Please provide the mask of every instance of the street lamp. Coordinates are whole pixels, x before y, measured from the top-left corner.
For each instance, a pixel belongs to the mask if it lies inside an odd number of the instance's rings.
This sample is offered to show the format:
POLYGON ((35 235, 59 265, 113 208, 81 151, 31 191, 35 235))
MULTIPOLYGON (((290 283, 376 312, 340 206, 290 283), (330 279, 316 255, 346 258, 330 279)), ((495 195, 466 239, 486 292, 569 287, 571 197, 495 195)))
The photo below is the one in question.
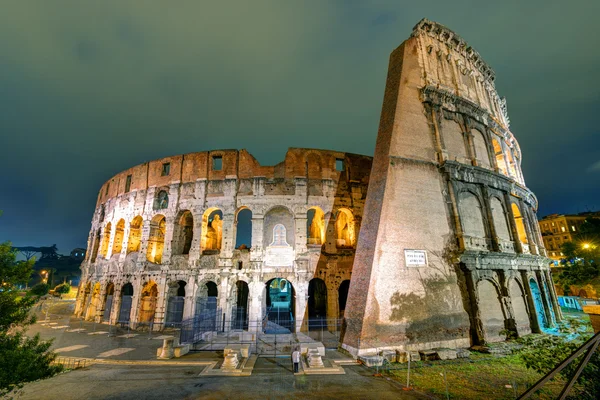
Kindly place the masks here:
POLYGON ((590 249, 591 245, 589 243, 585 243, 582 245, 583 249, 590 249))
POLYGON ((42 270, 41 272, 42 280, 44 284, 47 283, 47 276, 48 272, 46 270, 42 270))

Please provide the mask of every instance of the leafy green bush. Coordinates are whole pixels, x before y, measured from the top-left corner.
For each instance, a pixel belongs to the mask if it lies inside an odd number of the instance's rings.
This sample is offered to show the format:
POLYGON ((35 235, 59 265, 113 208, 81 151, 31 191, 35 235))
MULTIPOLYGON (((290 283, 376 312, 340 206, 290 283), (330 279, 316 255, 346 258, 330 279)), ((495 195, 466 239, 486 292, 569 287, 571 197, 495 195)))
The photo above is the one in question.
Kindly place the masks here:
POLYGON ((71 286, 67 283, 63 283, 58 285, 53 289, 57 293, 63 294, 67 294, 70 292, 71 288, 71 286))
MULTIPOLYGON (((545 374, 549 372, 586 342, 592 335, 589 323, 583 323, 579 320, 571 318, 562 323, 560 327, 561 335, 529 335, 517 340, 525 346, 519 353, 526 366, 540 373, 545 374)), ((572 389, 569 398, 578 399, 600 399, 600 381, 598 377, 600 373, 600 351, 596 350, 589 362, 582 372, 577 381, 578 385, 572 389)), ((559 373, 567 380, 572 377, 581 359, 586 355, 584 354, 575 359, 559 373)))
POLYGON ((48 294, 50 288, 49 284, 45 283, 38 283, 31 288, 30 293, 34 295, 41 296, 48 294))

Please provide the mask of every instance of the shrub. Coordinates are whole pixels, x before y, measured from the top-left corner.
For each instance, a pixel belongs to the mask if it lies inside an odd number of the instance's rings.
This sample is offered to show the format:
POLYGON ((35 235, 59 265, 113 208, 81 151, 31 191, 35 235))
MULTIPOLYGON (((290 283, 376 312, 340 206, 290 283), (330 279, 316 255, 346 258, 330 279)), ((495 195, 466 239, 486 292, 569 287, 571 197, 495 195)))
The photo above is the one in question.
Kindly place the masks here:
POLYGON ((48 294, 50 288, 48 283, 38 283, 31 288, 30 293, 34 295, 41 296, 48 294))
POLYGON ((54 288, 55 293, 63 294, 67 294, 70 292, 71 288, 71 286, 67 283, 63 283, 58 285, 54 288))

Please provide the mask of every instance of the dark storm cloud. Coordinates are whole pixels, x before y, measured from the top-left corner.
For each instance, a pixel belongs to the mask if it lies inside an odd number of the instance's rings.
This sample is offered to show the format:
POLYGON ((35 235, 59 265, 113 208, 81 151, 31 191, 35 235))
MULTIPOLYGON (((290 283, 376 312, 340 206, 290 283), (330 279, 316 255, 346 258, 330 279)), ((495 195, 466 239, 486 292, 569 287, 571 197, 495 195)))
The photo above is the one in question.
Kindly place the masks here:
POLYGON ((167 155, 221 148, 246 148, 265 165, 281 161, 288 146, 314 147, 373 154, 389 53, 407 38, 416 22, 425 16, 449 27, 466 39, 496 71, 499 95, 507 97, 512 129, 522 147, 525 178, 540 200, 540 213, 584 211, 585 207, 600 207, 600 139, 596 119, 600 108, 599 57, 596 24, 600 1, 519 1, 505 2, 439 1, 419 2, 381 1, 260 1, 218 2, 186 1, 3 1, 0 17, 0 125, 2 140, 0 187, 0 240, 10 239, 17 245, 44 245, 56 243, 63 252, 85 244, 95 200, 101 184, 112 175, 135 164, 167 155))

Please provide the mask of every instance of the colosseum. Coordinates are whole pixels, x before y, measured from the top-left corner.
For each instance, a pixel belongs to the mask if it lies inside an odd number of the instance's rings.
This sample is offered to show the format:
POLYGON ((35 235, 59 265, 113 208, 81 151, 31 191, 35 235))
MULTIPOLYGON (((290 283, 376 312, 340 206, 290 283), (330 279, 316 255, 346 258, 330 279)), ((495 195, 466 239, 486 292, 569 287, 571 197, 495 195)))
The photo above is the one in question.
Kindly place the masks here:
POLYGON ((519 335, 551 328, 562 318, 549 272, 548 261, 536 220, 537 199, 526 186, 521 169, 522 152, 509 128, 506 103, 495 91, 493 71, 461 37, 440 24, 424 19, 416 25, 411 36, 391 54, 374 157, 324 150, 289 148, 282 163, 263 167, 245 150, 219 150, 172 156, 135 166, 109 179, 100 190, 92 223, 75 314, 90 320, 160 330, 173 325, 218 335, 234 330, 251 334, 308 333, 316 326, 335 335, 338 344, 356 356, 386 349, 412 350, 441 347, 457 348, 503 340, 508 333, 519 335))

